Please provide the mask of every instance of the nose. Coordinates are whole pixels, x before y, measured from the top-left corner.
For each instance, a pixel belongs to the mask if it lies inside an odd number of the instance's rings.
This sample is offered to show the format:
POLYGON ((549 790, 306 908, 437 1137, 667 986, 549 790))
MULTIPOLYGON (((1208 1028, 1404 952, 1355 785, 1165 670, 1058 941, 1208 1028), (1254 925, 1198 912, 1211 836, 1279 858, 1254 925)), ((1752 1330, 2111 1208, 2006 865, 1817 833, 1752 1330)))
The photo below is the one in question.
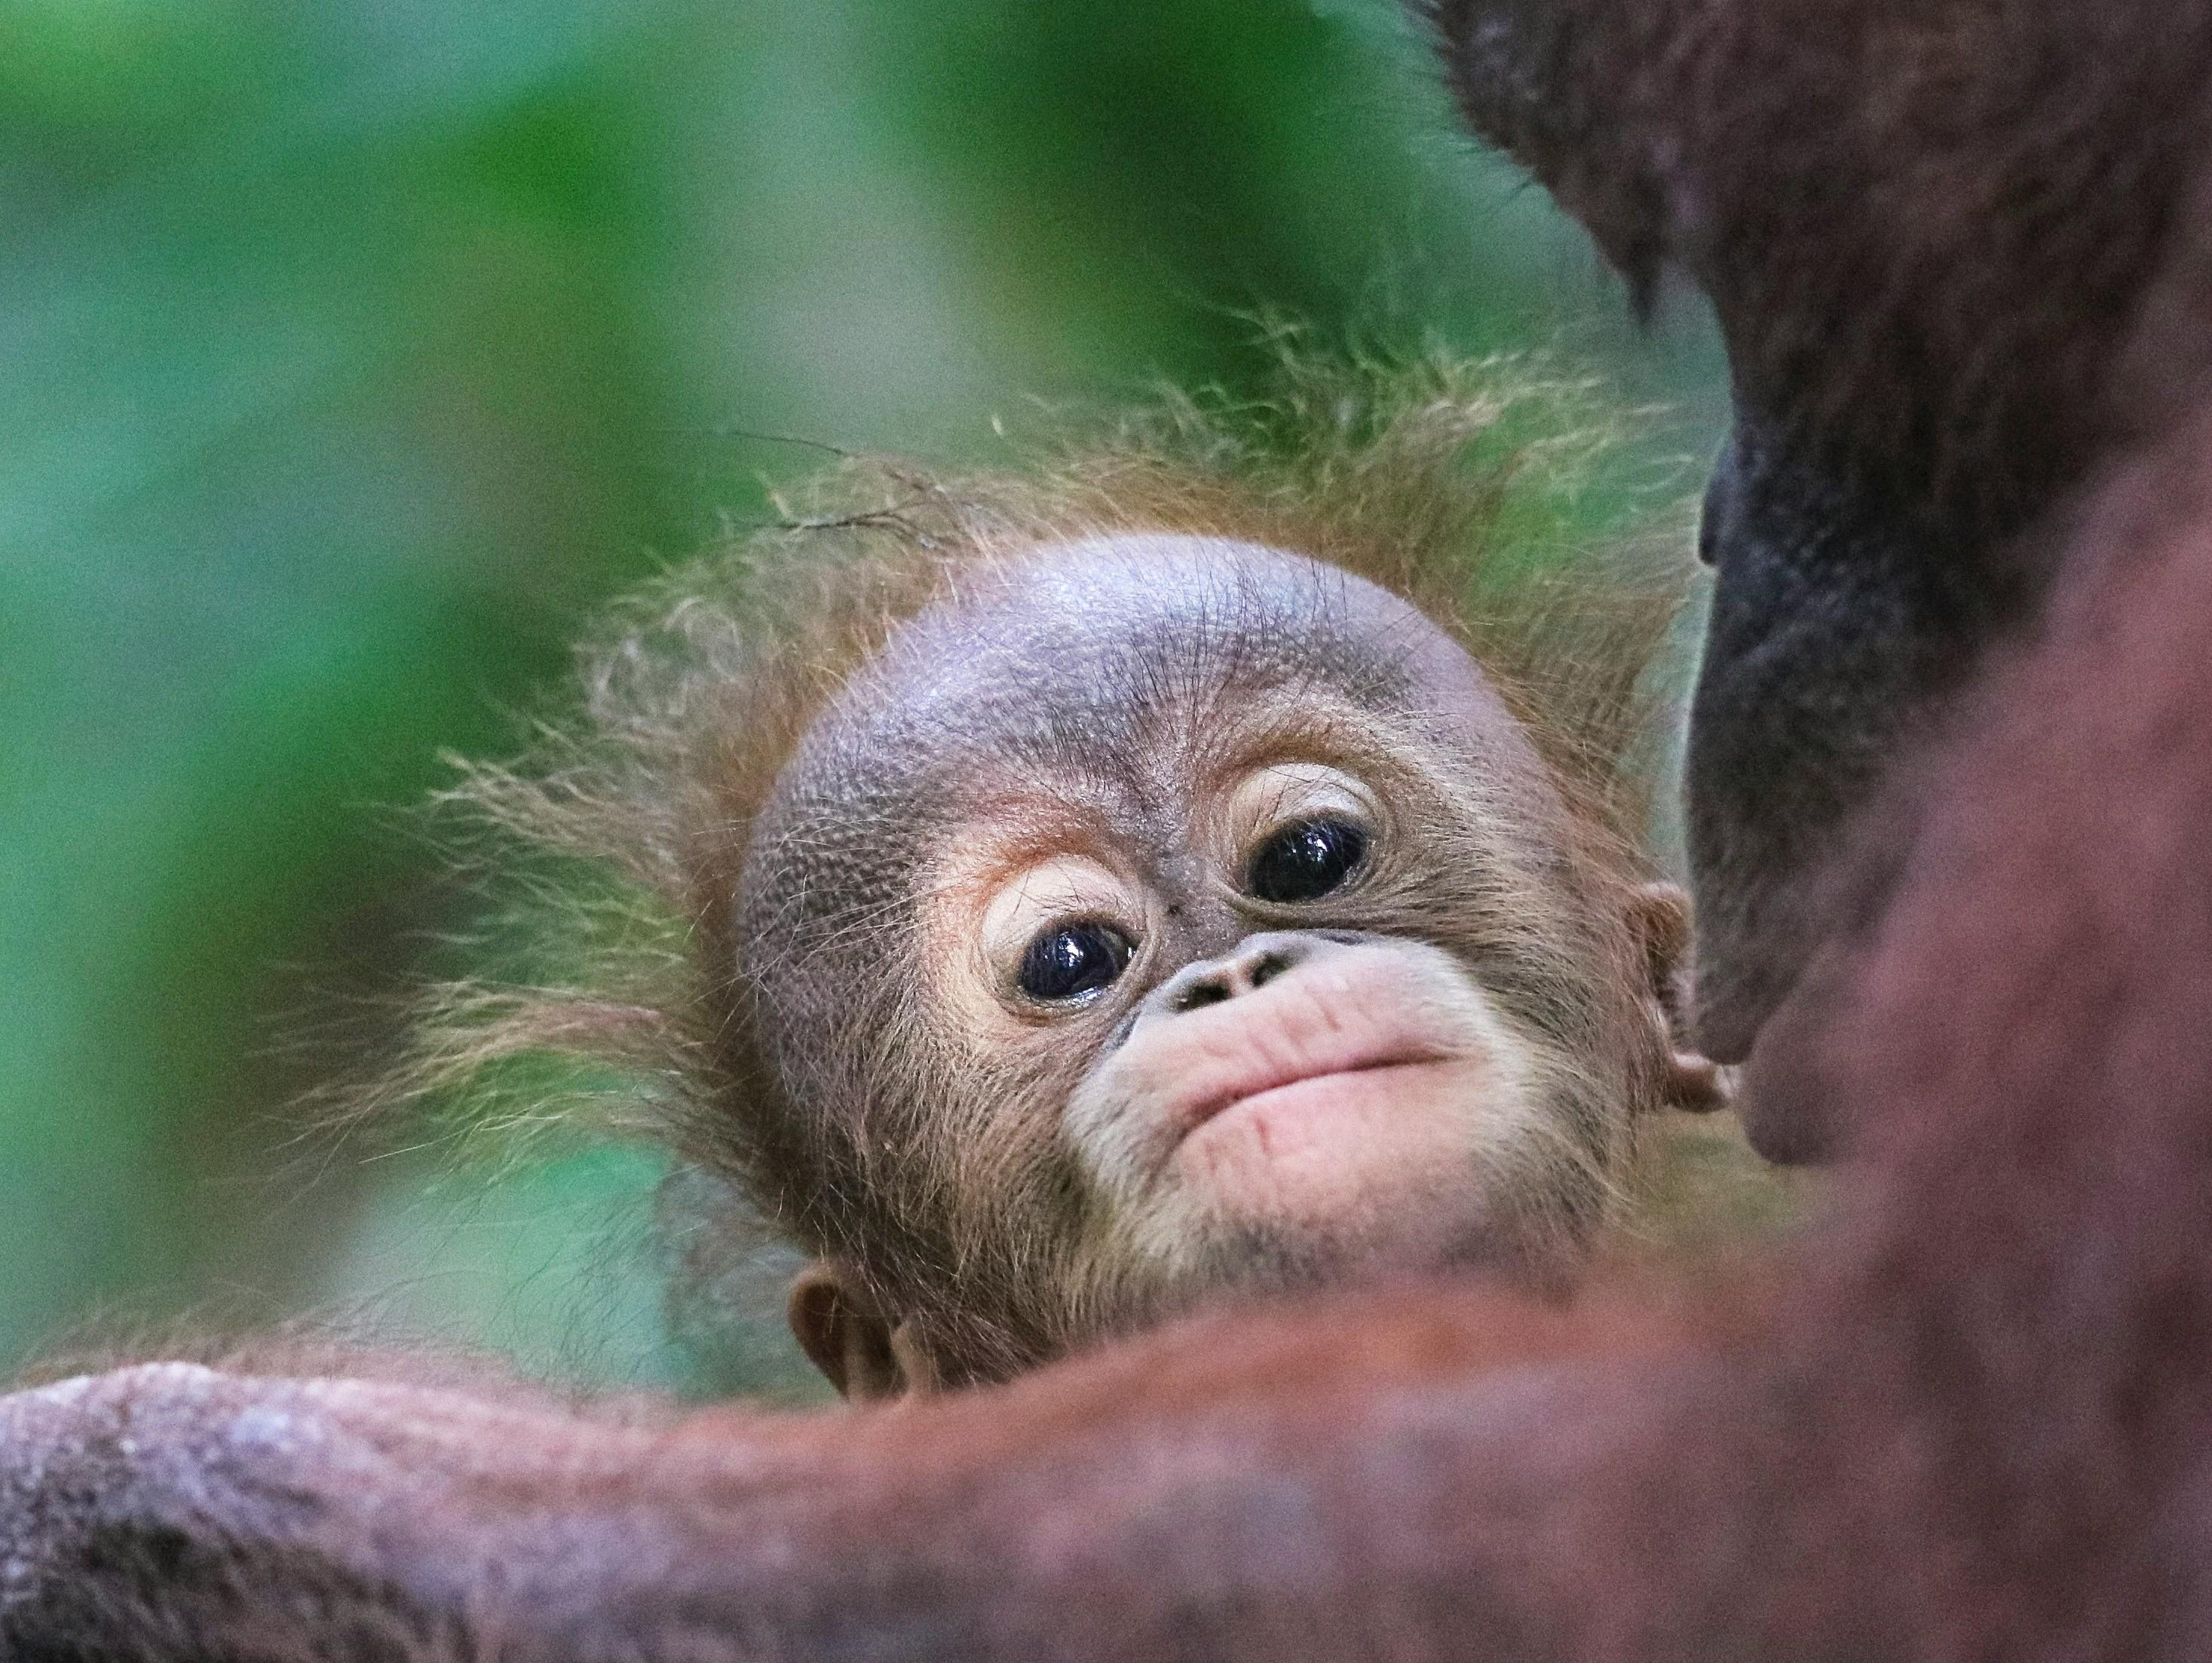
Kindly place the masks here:
POLYGON ((1138 1012, 1139 1023, 1178 1015, 1249 994, 1296 968, 1349 948, 1352 940, 1314 932, 1268 932, 1248 937, 1229 953, 1188 965, 1147 994, 1138 1012))

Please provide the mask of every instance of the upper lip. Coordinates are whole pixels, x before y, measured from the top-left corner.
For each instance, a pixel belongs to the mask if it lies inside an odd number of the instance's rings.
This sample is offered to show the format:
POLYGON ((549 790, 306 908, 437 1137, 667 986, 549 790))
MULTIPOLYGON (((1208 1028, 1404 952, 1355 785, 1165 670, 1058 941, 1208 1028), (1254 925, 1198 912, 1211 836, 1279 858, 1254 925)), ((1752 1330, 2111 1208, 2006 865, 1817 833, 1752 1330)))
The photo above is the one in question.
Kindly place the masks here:
POLYGON ((1437 1052, 1402 1047, 1355 1061, 1287 1071, 1257 1073, 1232 1089, 1213 1091, 1194 1099, 1182 1118, 1185 1134, 1240 1102, 1283 1087, 1338 1075, 1376 1071, 1389 1068, 1439 1060, 1437 1052))
MULTIPOLYGON (((1242 999, 1217 1008, 1238 1044, 1227 1054, 1202 1050, 1188 1066, 1174 1108, 1174 1122, 1183 1135, 1238 1102, 1273 1089, 1314 1078, 1438 1060, 1443 1057, 1433 1034, 1385 1019, 1346 1023, 1331 1018, 1332 1003, 1324 998, 1286 1020, 1271 1022, 1255 1035, 1252 1006, 1242 999)), ((1326 971, 1297 972, 1247 999, 1305 1002, 1316 981, 1328 979, 1326 971)), ((1213 1012, 1201 1012, 1180 1020, 1202 1022, 1213 1012)))

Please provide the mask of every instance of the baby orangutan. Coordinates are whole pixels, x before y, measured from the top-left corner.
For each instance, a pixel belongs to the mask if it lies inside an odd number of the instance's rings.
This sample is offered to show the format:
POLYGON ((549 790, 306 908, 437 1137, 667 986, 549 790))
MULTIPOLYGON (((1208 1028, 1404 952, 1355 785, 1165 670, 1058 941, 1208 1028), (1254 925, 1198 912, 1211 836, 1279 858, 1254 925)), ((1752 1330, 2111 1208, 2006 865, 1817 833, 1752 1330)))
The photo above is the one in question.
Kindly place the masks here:
POLYGON ((1555 1286, 1583 1263, 1628 1187, 1642 1112, 1719 1102, 1713 1070, 1675 1048, 1686 901, 1651 877, 1626 835, 1638 684, 1671 609, 1672 589, 1607 574, 1583 591, 1484 569, 1502 475, 1473 455, 1499 406, 1451 385, 1374 403, 1367 439, 1299 480, 1268 479, 1260 443, 1178 465, 1152 434, 1028 483, 871 476, 891 501, 824 515, 676 580, 675 599, 599 659, 591 738, 537 783, 487 772, 475 789, 508 826, 619 854, 684 908, 676 985, 641 996, 479 1008, 451 1052, 466 1060, 547 1040, 627 1051, 682 1088, 667 1126, 691 1158, 733 1179, 812 1258, 788 1304, 799 1344, 848 1397, 993 1380, 1218 1295, 1480 1265, 1555 1286))

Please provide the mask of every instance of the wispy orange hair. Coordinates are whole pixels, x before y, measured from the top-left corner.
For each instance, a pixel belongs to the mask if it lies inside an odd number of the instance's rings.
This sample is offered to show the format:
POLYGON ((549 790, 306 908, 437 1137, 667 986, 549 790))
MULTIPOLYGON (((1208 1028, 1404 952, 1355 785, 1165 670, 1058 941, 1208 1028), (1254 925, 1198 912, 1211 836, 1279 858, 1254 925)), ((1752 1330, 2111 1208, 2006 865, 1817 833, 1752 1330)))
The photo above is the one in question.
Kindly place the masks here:
POLYGON ((473 1132, 575 1123, 653 1136, 745 1192, 769 1228, 810 1252, 827 1251, 805 1196, 790 1193, 775 1115, 747 1112, 766 1088, 730 988, 746 974, 729 934, 733 897, 752 820, 812 717, 903 622, 988 567, 1062 539, 1149 530, 1204 534, 1291 549, 1367 577, 1411 600, 1472 651, 1526 727, 1570 802, 1596 864, 1638 875, 1662 656, 1691 579, 1680 513, 1589 545, 1579 503, 1620 424, 1586 385, 1433 352, 1401 361, 1319 359, 1286 349, 1273 392, 1256 401, 1165 390, 1139 410, 1059 431, 1007 468, 941 472, 884 458, 852 458, 775 499, 780 519, 666 575, 622 605, 583 651, 580 708, 542 729, 528 756, 510 767, 459 762, 460 781, 442 800, 460 810, 475 862, 502 886, 526 963, 520 974, 442 985, 426 997, 410 1053, 373 1093, 376 1101, 458 1100, 473 1132))

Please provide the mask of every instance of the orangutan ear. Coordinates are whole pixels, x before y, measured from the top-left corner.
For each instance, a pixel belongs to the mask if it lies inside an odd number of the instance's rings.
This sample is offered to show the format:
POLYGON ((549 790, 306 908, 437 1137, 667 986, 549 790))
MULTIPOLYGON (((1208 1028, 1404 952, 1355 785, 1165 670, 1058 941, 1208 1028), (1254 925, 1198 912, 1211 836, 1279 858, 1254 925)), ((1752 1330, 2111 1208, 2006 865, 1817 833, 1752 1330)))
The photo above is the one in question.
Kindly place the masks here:
POLYGON ((1687 1029, 1691 1004, 1688 973, 1692 931, 1690 898, 1678 885, 1652 882, 1634 891, 1626 913, 1629 928, 1641 950, 1645 997, 1651 1017, 1659 1028, 1667 1058, 1659 1096, 1664 1105, 1692 1113, 1711 1112, 1729 1106, 1732 1094, 1727 1074, 1687 1043, 1687 1029))
POLYGON ((924 1360, 911 1337, 889 1318, 861 1279, 840 1260, 823 1258, 807 1265, 793 1280, 787 1300, 787 1318, 792 1332, 803 1350, 846 1399, 860 1403, 896 1398, 933 1384, 933 1371, 920 1369, 924 1360))

